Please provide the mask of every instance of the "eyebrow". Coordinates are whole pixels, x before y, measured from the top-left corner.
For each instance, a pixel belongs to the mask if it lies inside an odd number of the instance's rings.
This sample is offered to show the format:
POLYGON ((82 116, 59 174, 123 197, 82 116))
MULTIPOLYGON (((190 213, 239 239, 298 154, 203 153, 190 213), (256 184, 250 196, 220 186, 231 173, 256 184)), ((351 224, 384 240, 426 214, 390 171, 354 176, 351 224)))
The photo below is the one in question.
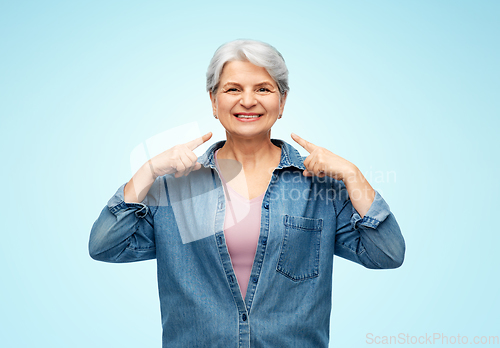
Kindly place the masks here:
MULTIPOLYGON (((270 86, 274 88, 273 84, 267 81, 263 81, 265 82, 261 82, 255 85, 256 87, 261 86, 270 86)), ((241 86, 241 84, 234 82, 228 82, 223 85, 223 88, 230 85, 241 86)))

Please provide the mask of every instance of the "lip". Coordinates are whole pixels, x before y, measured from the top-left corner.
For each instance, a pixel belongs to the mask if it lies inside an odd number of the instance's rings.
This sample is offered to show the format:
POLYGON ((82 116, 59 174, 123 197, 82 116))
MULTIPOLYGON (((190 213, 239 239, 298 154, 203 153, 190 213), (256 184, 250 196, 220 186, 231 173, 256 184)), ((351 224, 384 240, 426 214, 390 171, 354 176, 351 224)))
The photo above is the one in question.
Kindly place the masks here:
POLYGON ((242 112, 240 113, 236 113, 232 115, 239 121, 242 122, 255 122, 259 120, 261 120, 260 119, 263 114, 255 113, 242 112), (250 118, 244 119, 246 118, 239 118, 235 115, 253 116, 260 116, 260 117, 250 118))

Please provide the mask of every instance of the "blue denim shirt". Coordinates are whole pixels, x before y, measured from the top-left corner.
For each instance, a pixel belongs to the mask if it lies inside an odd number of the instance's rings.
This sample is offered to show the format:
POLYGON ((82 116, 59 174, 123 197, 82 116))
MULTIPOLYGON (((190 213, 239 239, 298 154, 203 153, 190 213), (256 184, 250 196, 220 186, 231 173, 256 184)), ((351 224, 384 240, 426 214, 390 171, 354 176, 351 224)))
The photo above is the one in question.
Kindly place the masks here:
POLYGON ((225 198, 222 184, 214 163, 214 151, 224 145, 225 141, 214 143, 198 160, 203 167, 185 177, 175 178, 172 174, 158 177, 142 203, 124 203, 124 183, 109 201, 92 227, 88 251, 93 259, 109 262, 131 262, 156 258, 163 333, 163 347, 328 347, 333 263, 334 254, 373 269, 397 268, 402 264, 405 250, 404 240, 394 216, 378 192, 367 214, 362 219, 352 205, 343 182, 331 178, 306 177, 302 175, 304 159, 297 150, 283 140, 271 139, 273 143, 282 149, 280 163, 274 171, 262 203, 260 235, 245 299, 241 295, 224 236, 225 198))

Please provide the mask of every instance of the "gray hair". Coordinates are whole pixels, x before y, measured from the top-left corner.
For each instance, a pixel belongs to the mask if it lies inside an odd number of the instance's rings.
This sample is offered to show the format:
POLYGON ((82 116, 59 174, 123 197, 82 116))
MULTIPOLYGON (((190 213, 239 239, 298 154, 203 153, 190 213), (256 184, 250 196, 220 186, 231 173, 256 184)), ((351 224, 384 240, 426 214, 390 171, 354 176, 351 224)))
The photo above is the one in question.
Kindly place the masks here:
POLYGON ((224 44, 217 49, 212 58, 206 74, 207 79, 206 86, 208 92, 216 93, 219 86, 220 78, 224 65, 228 62, 233 61, 248 61, 257 66, 265 68, 269 74, 277 84, 280 94, 283 95, 289 91, 288 80, 288 71, 283 56, 272 46, 263 42, 252 40, 235 40, 224 44))

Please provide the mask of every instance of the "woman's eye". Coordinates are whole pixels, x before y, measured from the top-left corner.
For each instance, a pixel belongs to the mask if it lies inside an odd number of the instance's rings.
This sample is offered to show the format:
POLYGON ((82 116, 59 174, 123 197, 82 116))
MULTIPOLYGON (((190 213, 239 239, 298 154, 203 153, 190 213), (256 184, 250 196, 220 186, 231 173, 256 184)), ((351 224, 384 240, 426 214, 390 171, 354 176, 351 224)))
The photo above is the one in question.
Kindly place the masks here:
POLYGON ((234 92, 238 90, 235 88, 230 88, 226 90, 228 91, 226 92, 234 92))
POLYGON ((259 92, 267 92, 270 90, 266 88, 261 88, 260 87, 259 92))

